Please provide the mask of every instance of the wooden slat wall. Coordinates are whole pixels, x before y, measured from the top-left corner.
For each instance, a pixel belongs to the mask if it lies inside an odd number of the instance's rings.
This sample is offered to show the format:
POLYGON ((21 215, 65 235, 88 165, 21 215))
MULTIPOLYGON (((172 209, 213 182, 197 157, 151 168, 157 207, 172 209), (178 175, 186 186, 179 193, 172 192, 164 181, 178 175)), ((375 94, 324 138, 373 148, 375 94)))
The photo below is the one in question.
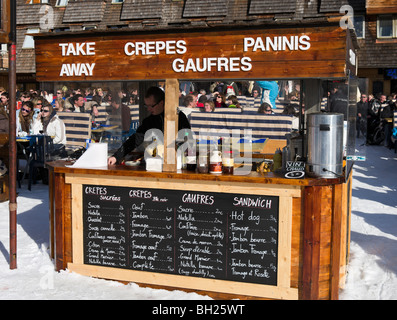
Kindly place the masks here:
POLYGON ((296 10, 296 0, 277 1, 267 0, 251 0, 249 10, 249 14, 261 14, 280 13, 295 12, 296 10))
POLYGON ((106 5, 105 1, 99 1, 87 0, 89 1, 68 2, 63 17, 63 23, 89 22, 100 22, 103 17, 106 5))
POLYGON ((397 13, 397 0, 366 0, 366 4, 367 14, 386 14, 397 13))
POLYGON ((305 188, 304 205, 304 211, 307 213, 304 218, 303 238, 303 257, 302 288, 300 299, 314 300, 318 300, 338 299, 339 283, 340 277, 344 276, 341 272, 341 264, 345 264, 346 260, 341 260, 340 252, 347 252, 341 248, 346 246, 349 239, 341 236, 342 227, 341 223, 342 213, 342 206, 347 204, 342 199, 342 193, 345 188, 341 185, 336 185, 332 186, 323 186, 309 187, 305 188))
POLYGON ((146 19, 153 18, 161 18, 162 14, 162 0, 125 0, 123 4, 120 20, 146 19))
POLYGON ((225 0, 211 1, 211 2, 191 0, 186 0, 186 1, 183 13, 184 18, 196 17, 200 17, 227 16, 228 8, 230 1, 225 0))

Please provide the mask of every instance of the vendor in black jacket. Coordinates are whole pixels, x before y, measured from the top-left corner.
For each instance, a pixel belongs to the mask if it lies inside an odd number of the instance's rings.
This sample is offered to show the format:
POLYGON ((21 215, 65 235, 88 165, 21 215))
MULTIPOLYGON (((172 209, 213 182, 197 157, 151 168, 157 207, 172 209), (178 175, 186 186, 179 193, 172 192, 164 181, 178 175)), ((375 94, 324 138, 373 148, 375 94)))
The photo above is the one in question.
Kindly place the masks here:
MULTIPOLYGON (((158 129, 164 132, 164 105, 165 95, 163 90, 158 87, 150 87, 145 94, 144 101, 146 107, 151 114, 150 116, 144 119, 142 123, 138 128, 135 134, 131 135, 115 153, 115 154, 108 159, 108 164, 113 165, 120 161, 143 142, 145 133, 150 129, 158 129)), ((183 112, 179 112, 178 119, 178 130, 185 129, 190 129, 190 124, 183 112)))

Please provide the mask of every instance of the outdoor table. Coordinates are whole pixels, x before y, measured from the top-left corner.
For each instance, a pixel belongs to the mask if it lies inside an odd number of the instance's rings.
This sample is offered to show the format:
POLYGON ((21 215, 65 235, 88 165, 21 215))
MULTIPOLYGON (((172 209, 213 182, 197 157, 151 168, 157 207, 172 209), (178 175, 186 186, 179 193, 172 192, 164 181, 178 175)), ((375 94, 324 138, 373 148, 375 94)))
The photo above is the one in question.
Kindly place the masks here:
POLYGON ((119 128, 119 126, 115 125, 101 125, 98 127, 90 129, 94 139, 99 141, 100 142, 102 141, 103 135, 106 131, 107 132, 111 131, 117 128, 119 128), (99 140, 98 138, 99 135, 99 140))

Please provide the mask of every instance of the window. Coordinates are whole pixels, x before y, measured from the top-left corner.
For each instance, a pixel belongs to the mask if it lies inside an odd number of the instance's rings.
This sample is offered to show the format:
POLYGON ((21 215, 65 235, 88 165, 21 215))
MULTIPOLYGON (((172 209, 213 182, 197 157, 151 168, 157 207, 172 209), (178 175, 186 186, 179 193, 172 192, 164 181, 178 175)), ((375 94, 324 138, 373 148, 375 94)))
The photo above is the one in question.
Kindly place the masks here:
POLYGON ((31 0, 26 3, 30 4, 48 4, 49 2, 49 0, 31 0))
POLYGON ((95 25, 86 25, 88 26, 83 26, 82 29, 85 30, 96 30, 97 28, 97 26, 95 25))
POLYGON ((354 16, 354 26, 357 37, 358 38, 360 39, 365 38, 365 20, 364 16, 354 16))
POLYGON ((122 3, 125 1, 123 0, 112 0, 113 5, 115 3, 122 3))
POLYGON ((396 27, 397 23, 396 21, 396 17, 391 15, 379 15, 377 21, 377 37, 380 38, 388 38, 397 37, 396 27))
POLYGON ((27 29, 24 41, 22 47, 22 49, 31 49, 35 48, 34 44, 34 40, 33 36, 28 35, 30 34, 39 33, 40 31, 40 29, 39 28, 36 28, 32 29, 27 29))
POLYGON ((68 2, 68 0, 57 0, 56 5, 58 7, 67 6, 68 2))

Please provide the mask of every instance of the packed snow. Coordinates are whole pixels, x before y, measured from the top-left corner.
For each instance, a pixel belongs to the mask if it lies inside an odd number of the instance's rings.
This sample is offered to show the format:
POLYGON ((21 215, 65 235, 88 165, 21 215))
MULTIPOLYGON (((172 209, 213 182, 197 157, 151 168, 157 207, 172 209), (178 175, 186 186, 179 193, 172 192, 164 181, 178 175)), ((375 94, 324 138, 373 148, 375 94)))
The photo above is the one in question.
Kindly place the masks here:
MULTIPOLYGON (((66 271, 55 272, 53 262, 49 256, 48 187, 40 182, 32 187, 32 191, 27 191, 27 182, 23 182, 22 188, 18 189, 17 242, 17 269, 9 270, 9 209, 8 202, 0 203, 0 299, 7 300, 19 299, 28 300, 85 300, 117 299, 142 300, 189 300, 210 299, 209 297, 191 293, 143 288, 133 283, 127 285, 114 281, 91 278, 66 271)), ((353 196, 352 204, 350 260, 345 288, 340 290, 340 300, 386 300, 397 299, 397 177, 396 173, 397 163, 397 153, 382 146, 369 146, 357 151, 366 157, 366 161, 356 162, 354 166, 353 196)))

